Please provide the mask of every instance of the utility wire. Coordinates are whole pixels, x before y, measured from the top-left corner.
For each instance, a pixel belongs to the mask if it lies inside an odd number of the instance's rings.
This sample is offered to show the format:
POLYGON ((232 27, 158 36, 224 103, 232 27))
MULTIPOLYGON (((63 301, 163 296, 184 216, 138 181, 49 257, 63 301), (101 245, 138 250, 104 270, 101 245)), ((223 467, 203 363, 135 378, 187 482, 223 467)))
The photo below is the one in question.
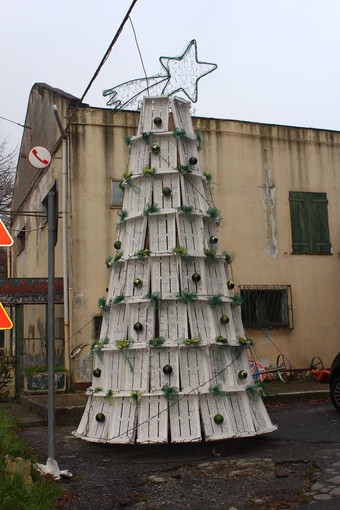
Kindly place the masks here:
POLYGON ((129 18, 131 12, 138 0, 133 0, 133 1, 114 37, 107 50, 92 78, 89 83, 84 92, 73 111, 68 121, 66 126, 65 131, 68 131, 72 118, 82 102, 93 83, 97 77, 100 71, 110 54, 114 45, 117 41, 123 29, 125 24, 129 18))
POLYGON ((138 42, 136 32, 131 18, 129 15, 129 20, 132 28, 136 44, 138 52, 140 57, 141 63, 144 73, 146 79, 147 87, 147 94, 150 95, 149 92, 149 86, 147 73, 145 68, 144 63, 141 52, 138 42))
POLYGON ((30 126, 24 125, 11 120, 4 117, 0 116, 0 119, 2 119, 9 122, 17 125, 24 128, 31 129, 33 129, 30 126))

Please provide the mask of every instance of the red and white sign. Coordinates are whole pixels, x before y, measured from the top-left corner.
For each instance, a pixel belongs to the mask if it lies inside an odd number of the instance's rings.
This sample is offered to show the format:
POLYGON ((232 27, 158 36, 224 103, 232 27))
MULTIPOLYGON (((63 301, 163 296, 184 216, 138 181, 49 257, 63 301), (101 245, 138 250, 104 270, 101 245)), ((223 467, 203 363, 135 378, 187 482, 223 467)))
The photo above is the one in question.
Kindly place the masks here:
POLYGON ((8 330, 12 329, 13 325, 12 321, 11 320, 3 306, 1 302, 0 303, 0 330, 8 330))
POLYGON ((4 247, 8 247, 13 245, 13 240, 7 229, 3 223, 1 219, 0 220, 0 246, 4 247))
POLYGON ((28 156, 29 161, 32 166, 38 169, 43 169, 47 167, 50 163, 51 161, 51 155, 49 151, 44 147, 40 146, 36 146, 31 149, 28 156))

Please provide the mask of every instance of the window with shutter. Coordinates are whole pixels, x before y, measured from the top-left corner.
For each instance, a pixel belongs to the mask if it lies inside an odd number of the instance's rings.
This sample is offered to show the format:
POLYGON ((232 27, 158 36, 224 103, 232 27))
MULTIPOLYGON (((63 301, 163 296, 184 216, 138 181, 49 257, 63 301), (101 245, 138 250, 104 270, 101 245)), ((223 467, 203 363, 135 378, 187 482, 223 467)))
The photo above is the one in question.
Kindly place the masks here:
POLYGON ((331 253, 331 248, 328 218, 328 202, 326 193, 306 192, 289 192, 291 221, 292 239, 292 252, 302 254, 327 254, 331 253))

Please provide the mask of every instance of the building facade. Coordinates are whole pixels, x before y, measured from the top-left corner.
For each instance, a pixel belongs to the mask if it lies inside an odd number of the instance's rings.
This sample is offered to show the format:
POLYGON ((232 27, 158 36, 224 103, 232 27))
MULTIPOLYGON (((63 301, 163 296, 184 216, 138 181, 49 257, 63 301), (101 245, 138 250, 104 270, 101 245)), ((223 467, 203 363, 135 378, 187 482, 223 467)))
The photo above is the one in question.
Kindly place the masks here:
MULTIPOLYGON (((254 355, 266 367, 275 366, 277 357, 282 354, 291 361, 294 368, 308 367, 315 356, 319 356, 327 368, 339 348, 340 317, 336 310, 340 290, 339 258, 340 254, 340 177, 338 171, 340 160, 340 132, 208 118, 194 118, 194 127, 202 137, 201 167, 212 176, 211 187, 215 206, 223 217, 219 229, 219 241, 223 249, 233 258, 232 268, 233 282, 244 300, 242 311, 246 332, 255 340, 254 355)), ((70 370, 72 383, 79 387, 88 383, 91 373, 90 346, 100 331, 101 316, 97 299, 106 295, 110 274, 104 261, 114 253, 115 223, 123 201, 118 182, 129 169, 129 148, 124 139, 136 133, 139 112, 121 111, 112 116, 111 110, 81 104, 71 119, 67 140, 67 187, 66 212, 62 206, 62 143, 53 111, 54 103, 65 126, 77 103, 77 98, 44 84, 35 84, 30 94, 24 132, 20 151, 12 210, 17 212, 11 227, 17 232, 11 254, 11 277, 47 277, 47 247, 46 196, 57 178, 59 186, 59 208, 58 241, 56 247, 56 277, 63 277, 63 245, 66 241, 67 265, 67 294, 69 306, 69 320, 64 329, 64 305, 56 306, 56 346, 59 357, 70 370), (46 170, 34 170, 26 158, 31 147, 46 146, 52 154, 52 162, 46 170), (63 216, 66 222, 67 237, 62 232, 63 216)), ((24 365, 33 363, 44 354, 45 334, 45 308, 38 305, 24 307, 23 348, 24 365)))

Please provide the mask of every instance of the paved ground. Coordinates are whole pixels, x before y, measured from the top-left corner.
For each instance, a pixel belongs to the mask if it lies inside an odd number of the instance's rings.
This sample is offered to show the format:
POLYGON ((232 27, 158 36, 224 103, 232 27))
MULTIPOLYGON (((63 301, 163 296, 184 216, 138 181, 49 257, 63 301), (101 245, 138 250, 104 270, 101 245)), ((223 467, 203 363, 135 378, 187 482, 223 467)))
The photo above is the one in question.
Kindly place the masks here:
MULTIPOLYGON (((71 432, 77 426, 78 420, 67 426, 58 426, 56 432, 56 458, 61 469, 69 469, 74 475, 71 481, 62 482, 66 490, 62 508, 68 510, 129 508, 138 510, 217 509, 235 509, 240 510, 300 508, 331 510, 340 508, 340 417, 328 400, 320 399, 320 389, 327 395, 329 387, 304 380, 304 387, 289 383, 279 395, 279 385, 272 392, 272 398, 267 399, 267 406, 272 419, 279 427, 278 431, 266 436, 236 440, 178 445, 105 445, 85 442, 74 437, 71 432), (281 393, 291 393, 290 397, 281 393)), ((47 426, 41 426, 41 420, 24 411, 22 405, 12 404, 12 412, 26 416, 26 428, 22 432, 23 438, 31 444, 43 463, 47 460, 47 426)))

